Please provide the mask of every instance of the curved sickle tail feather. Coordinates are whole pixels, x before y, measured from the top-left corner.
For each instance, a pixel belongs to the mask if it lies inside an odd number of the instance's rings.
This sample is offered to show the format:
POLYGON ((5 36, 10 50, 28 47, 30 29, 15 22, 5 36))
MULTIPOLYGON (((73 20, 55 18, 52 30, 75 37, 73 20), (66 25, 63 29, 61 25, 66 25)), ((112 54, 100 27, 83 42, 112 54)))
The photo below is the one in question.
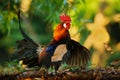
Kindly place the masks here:
POLYGON ((15 51, 21 55, 21 56, 19 60, 22 60, 24 62, 22 63, 28 65, 28 67, 32 67, 38 65, 39 64, 38 61, 38 54, 37 50, 39 46, 39 45, 34 42, 23 30, 21 26, 20 15, 20 10, 19 8, 18 16, 19 24, 19 28, 21 33, 24 38, 24 39, 17 41, 16 41, 18 45, 17 47, 17 51, 15 51))
POLYGON ((20 10, 19 8, 18 14, 19 26, 21 33, 24 38, 29 41, 37 47, 38 47, 38 44, 37 44, 26 34, 23 30, 21 26, 21 21, 20 14, 20 10))

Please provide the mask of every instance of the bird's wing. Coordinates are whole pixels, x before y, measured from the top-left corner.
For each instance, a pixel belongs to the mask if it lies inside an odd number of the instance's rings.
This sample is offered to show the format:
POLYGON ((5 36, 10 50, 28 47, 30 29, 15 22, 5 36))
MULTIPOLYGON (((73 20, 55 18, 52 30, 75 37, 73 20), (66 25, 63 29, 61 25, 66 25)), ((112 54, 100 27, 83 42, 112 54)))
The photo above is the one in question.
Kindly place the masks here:
POLYGON ((20 17, 20 9, 18 15, 19 24, 19 28, 22 35, 24 39, 17 41, 16 41, 18 45, 17 47, 17 51, 15 52, 20 53, 21 57, 20 56, 20 60, 23 60, 23 63, 29 65, 27 66, 32 66, 36 65, 38 61, 38 57, 37 50, 39 46, 39 45, 34 42, 23 30, 21 26, 20 17))
POLYGON ((88 49, 81 45, 77 42, 73 40, 70 40, 69 44, 68 42, 67 48, 69 52, 68 51, 66 55, 64 55, 63 60, 64 60, 68 63, 67 64, 74 66, 77 66, 82 67, 80 66, 85 67, 90 59, 90 53, 88 49))
POLYGON ((62 61, 63 56, 65 55, 67 51, 66 44, 62 44, 57 46, 51 59, 52 62, 55 62, 62 61))
POLYGON ((88 49, 81 45, 77 42, 73 40, 71 40, 67 45, 65 44, 61 44, 57 46, 51 59, 52 62, 59 62, 60 61, 65 62, 69 65, 81 67, 85 67, 88 63, 88 62, 90 59, 90 53, 88 49))

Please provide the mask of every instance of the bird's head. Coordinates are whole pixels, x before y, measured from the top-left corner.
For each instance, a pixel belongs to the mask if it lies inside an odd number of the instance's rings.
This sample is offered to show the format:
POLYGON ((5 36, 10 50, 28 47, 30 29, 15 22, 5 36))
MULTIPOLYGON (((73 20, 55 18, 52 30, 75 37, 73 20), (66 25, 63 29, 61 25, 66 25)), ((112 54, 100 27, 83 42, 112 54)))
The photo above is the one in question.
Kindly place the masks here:
POLYGON ((64 24, 62 24, 64 28, 69 29, 70 29, 71 23, 71 19, 68 15, 64 14, 63 13, 60 17, 60 21, 64 24))

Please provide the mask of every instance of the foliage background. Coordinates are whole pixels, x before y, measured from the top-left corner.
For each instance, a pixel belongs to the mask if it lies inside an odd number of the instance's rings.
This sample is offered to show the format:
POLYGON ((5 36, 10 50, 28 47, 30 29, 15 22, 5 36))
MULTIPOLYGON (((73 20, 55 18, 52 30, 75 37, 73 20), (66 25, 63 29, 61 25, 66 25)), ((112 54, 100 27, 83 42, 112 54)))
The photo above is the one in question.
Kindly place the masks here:
POLYGON ((18 7, 20 7, 22 12, 22 26, 25 32, 35 41, 40 44, 47 45, 51 39, 54 28, 60 21, 59 20, 59 16, 61 13, 65 13, 71 16, 72 20, 72 26, 70 30, 71 36, 74 39, 78 41, 83 45, 87 47, 91 52, 92 57, 91 58, 91 65, 92 67, 109 65, 110 62, 116 59, 120 59, 120 5, 120 0, 48 0, 0 0, 0 65, 4 64, 8 61, 11 60, 11 56, 15 51, 16 46, 16 41, 22 39, 22 38, 18 25, 18 20, 17 15, 18 7), (106 46, 104 43, 105 43, 109 44, 106 48, 106 46), (112 51, 108 49, 111 47, 112 51))

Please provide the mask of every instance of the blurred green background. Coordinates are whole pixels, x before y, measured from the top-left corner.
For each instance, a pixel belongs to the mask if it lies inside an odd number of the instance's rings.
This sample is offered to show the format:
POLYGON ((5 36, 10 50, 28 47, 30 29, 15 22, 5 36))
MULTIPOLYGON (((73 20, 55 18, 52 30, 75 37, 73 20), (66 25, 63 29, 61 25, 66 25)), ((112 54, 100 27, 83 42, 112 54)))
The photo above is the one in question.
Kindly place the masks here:
POLYGON ((27 34, 37 43, 44 45, 47 45, 50 41, 52 37, 52 33, 57 24, 59 24, 59 17, 61 13, 65 13, 72 17, 72 26, 70 30, 71 36, 71 37, 77 41, 78 41, 83 45, 87 47, 90 51, 92 56, 91 59, 91 64, 93 67, 100 66, 104 66, 109 65, 110 62, 116 59, 120 59, 120 0, 0 0, 0 65, 4 64, 10 60, 11 56, 15 51, 17 45, 15 41, 23 39, 19 29, 17 14, 19 6, 22 12, 21 14, 22 27, 27 34))

